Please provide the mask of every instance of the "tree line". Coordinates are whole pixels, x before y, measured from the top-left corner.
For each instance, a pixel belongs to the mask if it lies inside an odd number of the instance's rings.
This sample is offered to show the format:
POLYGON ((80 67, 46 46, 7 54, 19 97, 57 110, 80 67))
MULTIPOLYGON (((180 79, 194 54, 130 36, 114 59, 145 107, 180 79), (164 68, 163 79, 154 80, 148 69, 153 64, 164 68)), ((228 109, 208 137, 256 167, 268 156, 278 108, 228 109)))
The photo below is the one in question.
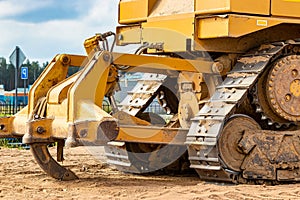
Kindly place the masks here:
MULTIPOLYGON (((19 88, 23 88, 25 82, 25 87, 28 87, 28 85, 32 85, 34 82, 39 76, 48 64, 49 63, 43 63, 41 66, 38 61, 36 61, 30 62, 28 59, 18 70, 18 86, 19 88), (21 67, 28 67, 28 80, 22 80, 20 75, 21 67)), ((2 57, 0 57, 0 84, 4 85, 4 90, 9 91, 15 89, 15 68, 12 64, 8 63, 6 59, 2 57)))

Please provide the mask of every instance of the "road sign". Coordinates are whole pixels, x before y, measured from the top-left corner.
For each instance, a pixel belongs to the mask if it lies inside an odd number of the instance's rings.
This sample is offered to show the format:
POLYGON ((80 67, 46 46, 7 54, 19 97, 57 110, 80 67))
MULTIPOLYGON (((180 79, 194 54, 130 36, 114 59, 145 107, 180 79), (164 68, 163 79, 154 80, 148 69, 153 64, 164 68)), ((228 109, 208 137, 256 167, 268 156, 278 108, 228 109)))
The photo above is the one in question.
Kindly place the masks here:
MULTIPOLYGON (((26 57, 19 47, 17 45, 15 49, 13 52, 10 56, 9 58, 12 65, 13 64, 15 67, 15 91, 14 108, 14 113, 18 112, 17 111, 17 107, 18 101, 17 102, 18 94, 18 70, 19 68, 22 64, 25 61, 26 57)), ((23 75, 23 71, 21 71, 21 78, 24 74, 25 75, 26 71, 23 75)), ((24 89, 25 87, 25 82, 26 82, 24 78, 24 89)), ((28 73, 28 69, 27 68, 27 73, 28 73)), ((27 75, 28 78, 28 74, 27 75)), ((25 89, 24 90, 25 92, 25 89)))
POLYGON ((17 46, 13 52, 10 56, 9 58, 11 63, 14 65, 15 65, 16 68, 19 68, 22 64, 25 61, 26 57, 20 48, 17 46), (18 63, 18 66, 16 66, 16 63, 18 63))
POLYGON ((28 67, 21 67, 21 79, 28 79, 28 67))

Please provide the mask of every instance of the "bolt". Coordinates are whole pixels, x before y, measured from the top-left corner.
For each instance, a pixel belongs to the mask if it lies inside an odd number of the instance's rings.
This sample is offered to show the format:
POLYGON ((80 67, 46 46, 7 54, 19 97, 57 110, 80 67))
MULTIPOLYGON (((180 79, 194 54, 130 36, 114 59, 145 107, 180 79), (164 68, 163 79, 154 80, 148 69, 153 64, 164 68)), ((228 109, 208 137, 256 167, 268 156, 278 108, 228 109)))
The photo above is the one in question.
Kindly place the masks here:
POLYGON ((43 134, 45 131, 46 130, 42 127, 41 126, 37 127, 37 130, 36 130, 38 134, 43 134))
POLYGON ((119 34, 118 36, 118 40, 122 41, 124 38, 122 34, 119 34))
POLYGON ((106 62, 109 62, 111 58, 110 54, 109 53, 105 53, 103 56, 103 60, 106 62))
POLYGON ((293 71, 292 69, 292 74, 293 78, 297 77, 298 76, 298 72, 295 68, 293 71))
POLYGON ((277 104, 276 103, 276 102, 273 98, 271 101, 272 106, 273 105, 277 104))
POLYGON ((285 101, 288 102, 291 100, 291 96, 292 95, 288 94, 286 95, 285 96, 285 101))
POLYGON ((63 63, 68 63, 69 59, 67 56, 64 56, 63 59, 63 63))
POLYGON ((66 66, 70 64, 71 60, 67 55, 62 55, 60 58, 60 60, 64 66, 66 66))
POLYGON ((224 65, 223 64, 219 62, 214 62, 216 63, 213 63, 212 67, 212 71, 215 73, 221 73, 224 69, 224 65))
POLYGON ((88 133, 87 129, 83 129, 79 131, 81 132, 79 134, 81 138, 83 138, 87 137, 88 133))

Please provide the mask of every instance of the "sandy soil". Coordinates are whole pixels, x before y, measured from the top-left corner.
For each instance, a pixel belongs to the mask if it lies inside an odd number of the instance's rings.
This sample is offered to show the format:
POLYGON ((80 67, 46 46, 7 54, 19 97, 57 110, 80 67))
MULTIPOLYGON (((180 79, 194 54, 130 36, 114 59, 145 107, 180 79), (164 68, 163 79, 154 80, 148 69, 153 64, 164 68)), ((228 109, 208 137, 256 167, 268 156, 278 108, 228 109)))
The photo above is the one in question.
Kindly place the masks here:
POLYGON ((79 180, 66 182, 58 181, 47 176, 39 167, 35 162, 29 150, 7 149, 3 147, 0 151, 1 160, 0 163, 0 198, 3 199, 98 199, 144 199, 148 200, 155 199, 189 199, 193 200, 208 199, 284 199, 300 199, 300 184, 290 185, 268 186, 242 185, 232 185, 202 182, 197 176, 176 177, 166 176, 141 176, 126 174, 119 172, 112 167, 106 164, 103 154, 103 149, 98 147, 99 153, 99 158, 90 155, 86 147, 76 147, 78 148, 67 149, 64 164, 74 171, 80 178, 79 180))

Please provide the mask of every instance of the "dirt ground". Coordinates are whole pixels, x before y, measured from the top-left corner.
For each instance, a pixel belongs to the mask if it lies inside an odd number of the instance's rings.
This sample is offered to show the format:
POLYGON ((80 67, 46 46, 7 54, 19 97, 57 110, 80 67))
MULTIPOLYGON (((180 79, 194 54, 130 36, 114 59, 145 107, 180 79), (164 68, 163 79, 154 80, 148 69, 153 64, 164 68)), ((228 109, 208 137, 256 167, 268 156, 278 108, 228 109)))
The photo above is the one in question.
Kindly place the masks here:
MULTIPOLYGON (((78 148, 66 149, 64 164, 74 171, 80 178, 79 180, 65 182, 59 181, 47 176, 39 167, 35 162, 29 150, 24 150, 1 148, 0 153, 1 158, 0 165, 0 198, 3 199, 107 199, 143 199, 147 200, 162 199, 166 200, 171 199, 188 199, 192 200, 209 199, 270 199, 274 200, 285 199, 300 199, 300 184, 272 186, 238 185, 232 185, 202 182, 197 176, 176 177, 166 176, 142 176, 126 174, 119 172, 115 169, 107 164, 103 152, 103 148, 99 147, 97 149, 99 157, 97 158, 89 153, 89 148, 85 147, 76 147, 78 148)), ((51 151, 56 151, 52 148, 51 151)))

